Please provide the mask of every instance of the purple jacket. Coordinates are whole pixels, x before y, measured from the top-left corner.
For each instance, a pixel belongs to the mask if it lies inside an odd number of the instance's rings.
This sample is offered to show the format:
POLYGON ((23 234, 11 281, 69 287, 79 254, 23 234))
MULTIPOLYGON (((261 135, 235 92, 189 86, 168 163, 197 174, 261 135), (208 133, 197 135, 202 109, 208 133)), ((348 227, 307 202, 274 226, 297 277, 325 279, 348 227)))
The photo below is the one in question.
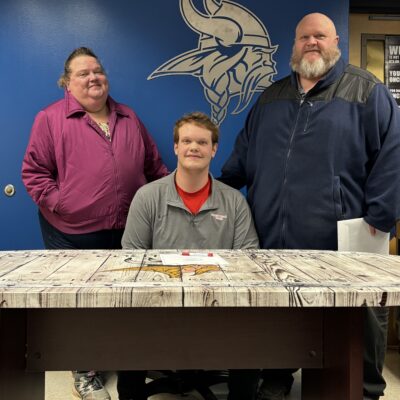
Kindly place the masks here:
POLYGON ((119 229, 124 228, 130 203, 137 190, 146 183, 165 176, 168 172, 161 159, 155 144, 142 123, 133 111, 126 106, 115 102, 110 96, 107 101, 110 109, 109 125, 111 136, 111 142, 106 138, 99 127, 91 120, 82 107, 72 95, 65 91, 65 98, 54 103, 38 113, 35 119, 22 167, 22 179, 27 190, 48 222, 60 231, 71 234, 87 233, 107 229, 119 229))

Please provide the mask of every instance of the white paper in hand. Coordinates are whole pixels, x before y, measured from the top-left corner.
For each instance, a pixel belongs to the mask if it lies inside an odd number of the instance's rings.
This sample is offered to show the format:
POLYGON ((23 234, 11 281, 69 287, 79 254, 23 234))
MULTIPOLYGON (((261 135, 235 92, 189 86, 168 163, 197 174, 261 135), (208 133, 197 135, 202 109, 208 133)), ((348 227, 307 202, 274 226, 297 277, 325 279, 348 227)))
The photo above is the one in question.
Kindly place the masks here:
POLYGON ((386 255, 389 254, 389 233, 384 232, 377 230, 375 235, 370 234, 369 225, 365 222, 363 218, 356 218, 358 219, 353 219, 338 221, 338 251, 345 251, 368 252, 382 254, 386 255))

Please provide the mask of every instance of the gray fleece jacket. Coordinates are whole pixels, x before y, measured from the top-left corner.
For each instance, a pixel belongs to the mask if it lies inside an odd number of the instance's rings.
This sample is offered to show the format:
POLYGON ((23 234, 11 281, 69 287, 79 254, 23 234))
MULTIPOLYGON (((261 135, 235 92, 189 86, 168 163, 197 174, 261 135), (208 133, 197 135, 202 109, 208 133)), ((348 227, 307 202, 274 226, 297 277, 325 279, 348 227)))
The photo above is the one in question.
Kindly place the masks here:
POLYGON ((233 249, 259 248, 259 244, 249 207, 243 195, 238 191, 212 178, 212 193, 195 216, 187 209, 176 190, 174 179, 176 173, 171 173, 170 175, 145 185, 138 190, 131 204, 122 241, 123 248, 128 249, 233 249))

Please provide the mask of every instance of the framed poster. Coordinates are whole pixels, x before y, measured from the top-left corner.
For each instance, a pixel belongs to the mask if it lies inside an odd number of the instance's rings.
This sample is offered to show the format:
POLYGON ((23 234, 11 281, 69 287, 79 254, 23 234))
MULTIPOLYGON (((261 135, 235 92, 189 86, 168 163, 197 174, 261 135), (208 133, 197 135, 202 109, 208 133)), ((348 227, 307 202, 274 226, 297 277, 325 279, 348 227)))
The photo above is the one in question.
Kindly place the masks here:
POLYGON ((398 35, 385 36, 385 84, 389 89, 396 101, 400 107, 400 36, 398 35))

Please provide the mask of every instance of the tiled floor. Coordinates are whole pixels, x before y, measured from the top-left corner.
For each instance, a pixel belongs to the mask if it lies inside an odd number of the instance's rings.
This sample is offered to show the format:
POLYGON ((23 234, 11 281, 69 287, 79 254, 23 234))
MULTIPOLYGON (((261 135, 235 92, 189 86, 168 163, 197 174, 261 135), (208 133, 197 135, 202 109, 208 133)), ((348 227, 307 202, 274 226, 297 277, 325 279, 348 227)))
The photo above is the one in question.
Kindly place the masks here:
MULTIPOLYGON (((387 354, 384 371, 384 375, 387 382, 387 388, 385 394, 381 399, 388 400, 398 400, 400 397, 400 355, 396 349, 389 349, 387 354)), ((46 400, 70 400, 74 398, 71 393, 72 377, 71 372, 48 372, 46 375, 46 400)), ((301 400, 300 375, 298 372, 295 376, 295 383, 291 393, 287 400, 301 400)), ((115 387, 116 383, 116 378, 115 374, 109 374, 107 381, 107 387, 113 400, 117 400, 118 398, 115 387)), ((183 399, 181 396, 165 395, 157 395, 150 398, 152 400, 168 400, 183 399)), ((184 400, 196 400, 200 398, 194 395, 184 396, 184 400)), ((221 388, 220 393, 225 392, 224 388, 221 388)), ((221 400, 226 397, 221 395, 221 400)))

